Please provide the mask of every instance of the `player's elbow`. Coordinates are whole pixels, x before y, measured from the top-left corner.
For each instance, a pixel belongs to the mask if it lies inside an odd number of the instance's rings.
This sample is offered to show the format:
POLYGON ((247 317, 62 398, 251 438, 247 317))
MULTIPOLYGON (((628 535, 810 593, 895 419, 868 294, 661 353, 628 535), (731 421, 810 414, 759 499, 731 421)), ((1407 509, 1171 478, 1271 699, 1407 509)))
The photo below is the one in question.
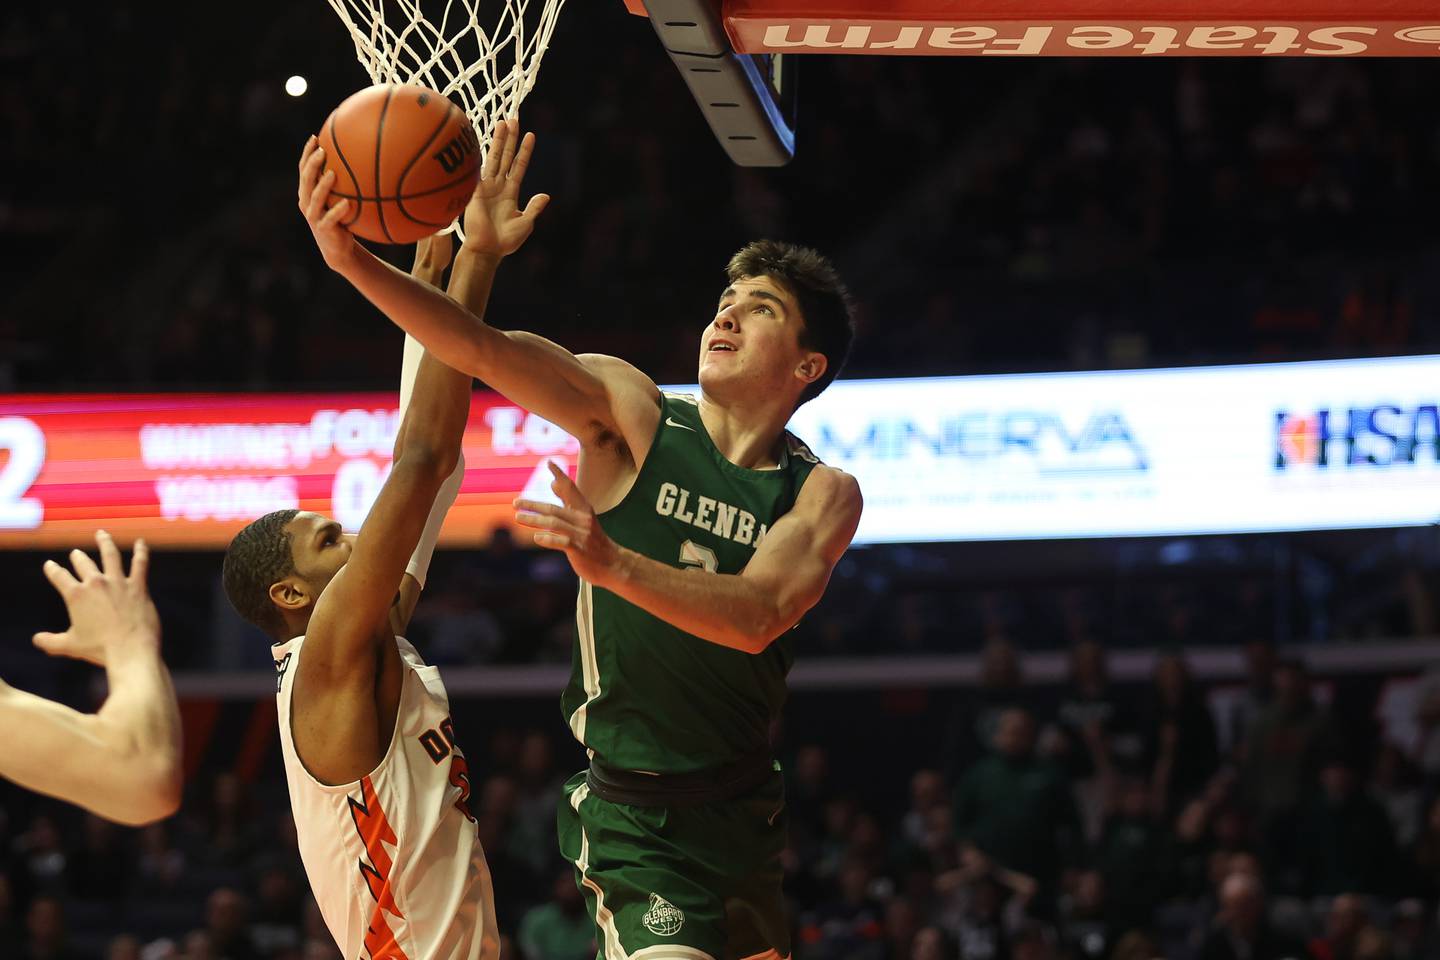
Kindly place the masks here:
POLYGON ((113 809, 98 811, 124 826, 141 827, 169 818, 179 810, 183 791, 183 777, 178 760, 156 758, 148 760, 137 760, 130 763, 131 776, 117 786, 113 809))
POLYGON ((767 605, 758 611, 744 623, 737 624, 736 647, 747 653, 757 655, 764 652, 798 620, 798 613, 793 616, 781 604, 767 605))

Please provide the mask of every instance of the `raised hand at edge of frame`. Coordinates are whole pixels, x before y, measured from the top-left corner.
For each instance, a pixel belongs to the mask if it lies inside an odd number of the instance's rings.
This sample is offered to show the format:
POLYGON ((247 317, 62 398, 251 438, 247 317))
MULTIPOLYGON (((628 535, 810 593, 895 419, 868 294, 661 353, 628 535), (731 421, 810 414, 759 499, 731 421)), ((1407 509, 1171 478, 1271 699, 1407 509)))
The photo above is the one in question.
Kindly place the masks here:
POLYGON ((533 195, 522 211, 518 202, 521 186, 534 149, 535 137, 533 132, 520 136, 518 119, 507 119, 498 124, 482 167, 481 178, 464 213, 464 238, 462 250, 483 256, 502 257, 515 253, 532 233, 537 219, 551 199, 546 193, 533 195))
POLYGON ((137 644, 158 647, 161 630, 158 613, 149 595, 146 582, 150 552, 144 540, 136 540, 130 571, 126 573, 120 551, 110 534, 102 530, 95 535, 101 561, 98 567, 89 555, 79 549, 71 550, 70 560, 74 573, 54 561, 46 561, 42 569, 65 603, 71 624, 63 633, 41 632, 33 636, 34 645, 49 655, 69 657, 105 667, 110 650, 122 645, 137 644))

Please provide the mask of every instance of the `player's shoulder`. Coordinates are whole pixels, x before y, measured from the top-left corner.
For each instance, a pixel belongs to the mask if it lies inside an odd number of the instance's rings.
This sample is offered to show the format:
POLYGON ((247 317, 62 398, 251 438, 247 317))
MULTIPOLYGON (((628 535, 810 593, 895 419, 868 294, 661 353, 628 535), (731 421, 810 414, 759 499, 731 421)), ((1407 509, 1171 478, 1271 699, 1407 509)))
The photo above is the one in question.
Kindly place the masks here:
POLYGON ((822 510, 858 514, 864 503, 859 484, 854 476, 833 466, 817 462, 801 489, 800 501, 812 503, 822 510))
POLYGON ((635 390, 653 397, 658 401, 660 390, 651 378, 628 361, 610 355, 594 353, 577 354, 577 360, 588 370, 603 381, 609 389, 635 390))

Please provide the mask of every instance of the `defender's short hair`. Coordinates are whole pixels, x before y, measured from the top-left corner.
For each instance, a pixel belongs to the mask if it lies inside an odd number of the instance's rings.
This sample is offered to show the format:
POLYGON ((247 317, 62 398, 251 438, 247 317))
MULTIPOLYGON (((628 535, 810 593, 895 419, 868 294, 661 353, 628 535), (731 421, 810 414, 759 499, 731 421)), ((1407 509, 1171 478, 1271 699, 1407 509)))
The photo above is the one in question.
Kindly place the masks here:
POLYGON ((775 240, 759 240, 746 245, 731 258, 726 270, 729 282, 765 275, 782 282, 795 298, 802 314, 803 326, 798 339, 802 348, 823 354, 827 360, 827 368, 822 377, 806 387, 799 400, 801 404, 817 396, 836 378, 848 358, 854 335, 854 320, 850 294, 830 260, 813 249, 775 240))
POLYGON ((284 639, 279 635, 285 631, 284 620, 270 598, 269 591, 273 584, 294 572, 292 537, 286 528, 299 512, 296 508, 270 512, 250 523, 235 536, 228 547, 223 563, 222 580, 228 598, 237 613, 275 639, 284 639))

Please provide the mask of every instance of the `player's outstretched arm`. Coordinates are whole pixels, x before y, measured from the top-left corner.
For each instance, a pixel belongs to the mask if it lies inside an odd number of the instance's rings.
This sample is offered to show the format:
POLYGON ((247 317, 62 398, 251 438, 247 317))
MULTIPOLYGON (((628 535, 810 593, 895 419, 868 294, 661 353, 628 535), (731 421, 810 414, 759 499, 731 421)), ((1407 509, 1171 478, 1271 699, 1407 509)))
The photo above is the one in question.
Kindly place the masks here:
MULTIPOLYGON (((383 656, 397 655, 389 636, 408 621, 425 574, 417 565, 417 550, 431 525, 435 535, 454 494, 441 505, 436 498, 447 483, 456 485, 462 436, 469 412, 472 378, 443 364, 427 352, 420 355, 410 389, 402 382, 404 412, 397 435, 392 469, 357 535, 351 556, 322 594, 310 621, 302 666, 308 686, 317 679, 322 688, 341 689, 364 688, 376 672, 377 640, 386 640, 377 650, 383 656)), ((415 281, 423 286, 439 282, 449 258, 450 238, 433 237, 417 246, 415 281)), ((428 567, 428 550, 422 559, 428 567)))
POLYGON ((672 567, 615 544, 603 531, 590 506, 570 479, 551 464, 553 488, 563 505, 517 499, 517 522, 533 529, 536 544, 565 552, 577 574, 592 585, 607 589, 682 630, 718 644, 756 654, 791 627, 820 600, 834 567, 855 535, 862 508, 861 492, 853 477, 832 468, 817 466, 804 484, 793 508, 772 526, 740 574, 720 574, 672 567))
POLYGON ((43 570, 66 604, 71 626, 62 633, 37 633, 34 643, 47 653, 81 659, 105 667, 110 695, 96 714, 87 714, 0 683, 0 729, 15 733, 0 743, 0 774, 27 788, 80 805, 102 817, 127 825, 143 825, 172 815, 179 806, 182 784, 180 722, 171 679, 160 657, 160 623, 147 589, 148 548, 138 540, 128 576, 114 539, 101 530, 96 536, 102 566, 78 549, 70 554, 74 573, 49 560, 43 570))
POLYGON ((650 379, 626 362, 595 354, 578 357, 550 340, 524 331, 499 331, 481 319, 498 263, 525 243, 549 198, 540 193, 521 210, 517 199, 534 145, 533 133, 521 138, 516 120, 498 125, 474 196, 465 213, 465 241, 456 258, 448 296, 410 278, 367 252, 342 225, 348 200, 326 209, 334 174, 322 174, 323 151, 312 138, 306 145, 300 163, 299 202, 326 262, 392 320, 445 363, 478 378, 516 404, 562 427, 585 444, 605 434, 620 434, 634 446, 649 441, 659 414, 658 390, 650 379))

